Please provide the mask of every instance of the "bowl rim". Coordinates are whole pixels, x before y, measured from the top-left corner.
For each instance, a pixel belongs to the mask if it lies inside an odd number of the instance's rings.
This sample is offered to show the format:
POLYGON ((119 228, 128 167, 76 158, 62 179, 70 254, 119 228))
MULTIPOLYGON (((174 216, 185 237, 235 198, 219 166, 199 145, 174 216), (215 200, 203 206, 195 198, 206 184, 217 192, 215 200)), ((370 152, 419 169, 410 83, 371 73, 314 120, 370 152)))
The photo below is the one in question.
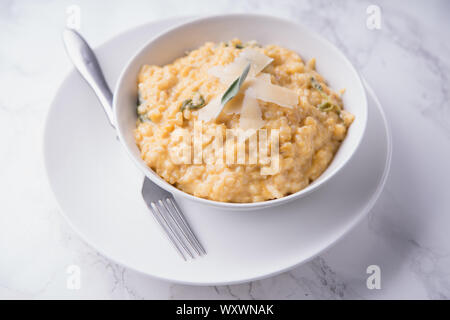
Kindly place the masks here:
POLYGON ((219 208, 235 210, 252 210, 280 205, 305 196, 317 190, 336 175, 340 170, 346 166, 359 148, 367 127, 368 115, 368 106, 367 97, 361 77, 356 69, 344 53, 328 40, 316 32, 293 20, 270 15, 253 13, 228 13, 196 17, 186 22, 167 29, 153 37, 138 49, 133 56, 129 58, 126 64, 122 69, 114 89, 113 102, 113 111, 116 124, 116 131, 122 146, 124 147, 127 153, 138 167, 145 175, 149 179, 163 189, 171 193, 202 204, 212 206, 219 208), (224 202, 207 199, 195 196, 181 190, 175 187, 163 179, 155 172, 147 166, 143 165, 142 160, 135 157, 125 142, 125 138, 121 127, 117 121, 118 116, 117 99, 118 92, 120 92, 122 82, 128 70, 135 60, 145 52, 156 40, 190 26, 219 19, 242 18, 246 18, 244 17, 270 19, 276 22, 283 23, 287 23, 308 33, 327 47, 327 50, 334 51, 334 54, 339 55, 347 65, 358 81, 359 90, 362 92, 364 103, 362 107, 365 112, 365 119, 363 119, 361 133, 358 137, 352 152, 348 154, 341 164, 332 170, 325 179, 315 185, 311 184, 304 188, 292 194, 276 199, 257 202, 245 203, 224 202))

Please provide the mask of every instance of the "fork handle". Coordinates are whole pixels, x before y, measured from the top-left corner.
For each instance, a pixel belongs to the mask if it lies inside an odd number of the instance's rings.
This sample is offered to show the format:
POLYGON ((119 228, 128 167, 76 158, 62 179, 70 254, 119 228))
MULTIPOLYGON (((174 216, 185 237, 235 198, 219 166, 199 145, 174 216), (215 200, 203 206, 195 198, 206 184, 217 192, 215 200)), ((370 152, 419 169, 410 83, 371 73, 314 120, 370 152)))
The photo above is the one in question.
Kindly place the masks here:
POLYGON ((113 95, 107 84, 95 54, 86 41, 79 33, 72 29, 66 28, 63 32, 63 39, 67 53, 75 67, 81 75, 87 82, 93 90, 101 103, 110 123, 114 127, 115 122, 112 107, 113 95))

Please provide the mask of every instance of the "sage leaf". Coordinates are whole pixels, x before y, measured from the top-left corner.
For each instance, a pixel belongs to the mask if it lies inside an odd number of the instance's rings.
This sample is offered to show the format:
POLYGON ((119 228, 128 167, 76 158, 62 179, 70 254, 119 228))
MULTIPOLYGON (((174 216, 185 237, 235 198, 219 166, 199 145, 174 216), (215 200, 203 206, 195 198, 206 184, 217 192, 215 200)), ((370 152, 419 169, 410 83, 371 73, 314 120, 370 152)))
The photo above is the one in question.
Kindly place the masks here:
POLYGON ((313 77, 311 77, 311 86, 317 90, 319 91, 323 91, 322 85, 313 77))
POLYGON ((198 99, 198 103, 196 104, 195 105, 193 100, 188 107, 191 111, 192 110, 198 109, 204 106, 205 104, 205 100, 201 94, 198 99))
POLYGON ((195 105, 193 99, 190 99, 184 100, 181 106, 180 111, 182 112, 187 108, 190 110, 195 110, 205 106, 205 100, 203 96, 201 95, 200 94, 197 105, 196 103, 195 105))
POLYGON ((318 109, 321 111, 323 111, 325 112, 333 110, 335 106, 329 102, 327 101, 322 103, 318 106, 318 109))
POLYGON ((310 82, 311 80, 311 85, 314 89, 318 90, 321 96, 326 100, 330 100, 330 98, 323 90, 323 86, 313 77, 311 77, 310 82))
POLYGON ((233 82, 227 90, 226 90, 221 99, 221 106, 224 107, 226 103, 236 96, 238 93, 248 74, 251 66, 250 62, 244 70, 240 76, 234 81, 233 82))
POLYGON ((146 122, 151 122, 151 121, 147 116, 146 114, 142 114, 138 116, 139 121, 143 123, 146 122))
POLYGON ((341 111, 339 106, 328 101, 321 103, 317 108, 321 111, 326 112, 333 111, 333 109, 336 113, 340 114, 340 110, 341 111))
POLYGON ((180 111, 183 112, 191 103, 192 105, 192 99, 186 99, 188 100, 184 100, 181 106, 180 111))

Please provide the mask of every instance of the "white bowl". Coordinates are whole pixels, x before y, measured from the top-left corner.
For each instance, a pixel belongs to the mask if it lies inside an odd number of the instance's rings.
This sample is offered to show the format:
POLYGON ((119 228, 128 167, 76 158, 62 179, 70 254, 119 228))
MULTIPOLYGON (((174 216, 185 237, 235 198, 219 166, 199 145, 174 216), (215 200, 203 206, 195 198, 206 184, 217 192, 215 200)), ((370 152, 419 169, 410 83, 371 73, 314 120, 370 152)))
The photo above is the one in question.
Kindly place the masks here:
POLYGON ((278 205, 302 197, 323 185, 337 173, 346 164, 356 151, 361 141, 365 131, 368 111, 366 94, 362 82, 355 69, 346 57, 335 47, 320 36, 293 22, 274 17, 249 14, 230 14, 197 19, 171 29, 150 40, 135 56, 130 59, 119 78, 114 94, 114 110, 118 134, 121 141, 131 157, 149 179, 176 196, 180 196, 196 202, 230 210, 249 210, 278 205), (209 200, 193 196, 178 189, 168 183, 147 166, 141 158, 140 151, 136 145, 133 132, 136 126, 137 82, 138 73, 142 65, 146 64, 163 65, 170 63, 188 51, 196 48, 208 41, 218 42, 227 41, 237 37, 244 41, 255 40, 263 45, 274 44, 294 50, 306 61, 313 57, 317 59, 317 71, 327 79, 331 88, 337 90, 342 88, 346 89, 343 99, 345 109, 355 115, 355 120, 348 131, 347 136, 341 145, 332 162, 319 178, 304 189, 283 198, 268 201, 252 203, 228 203, 209 200))

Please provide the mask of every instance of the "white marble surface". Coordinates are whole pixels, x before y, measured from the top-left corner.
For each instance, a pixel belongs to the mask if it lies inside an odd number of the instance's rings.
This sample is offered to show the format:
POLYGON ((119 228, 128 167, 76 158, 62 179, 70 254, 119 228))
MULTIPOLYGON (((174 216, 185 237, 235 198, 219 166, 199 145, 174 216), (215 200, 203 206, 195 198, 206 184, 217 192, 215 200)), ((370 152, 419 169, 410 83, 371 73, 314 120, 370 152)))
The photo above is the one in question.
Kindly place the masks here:
POLYGON ((15 1, 1 0, 0 5, 0 141, 0 298, 14 298, 197 299, 350 299, 417 298, 450 299, 450 80, 450 23, 448 16, 450 5, 449 1, 266 1, 195 1, 166 0, 162 1, 15 1), (73 4, 81 7, 81 30, 94 46, 131 27, 153 20, 184 14, 202 14, 228 12, 261 12, 294 19, 321 33, 344 51, 374 87, 384 107, 392 128, 394 148, 391 172, 385 189, 370 215, 342 240, 320 257, 289 272, 267 279, 239 285, 215 287, 196 287, 170 284, 141 275, 116 265, 83 243, 62 218, 46 181, 42 158, 42 133, 45 117, 53 95, 71 66, 63 51, 60 34, 66 19, 66 8, 73 4), (379 5, 382 11, 381 30, 369 30, 366 26, 366 8, 372 4, 379 5), (373 264, 381 266, 381 290, 369 290, 366 286, 366 267, 373 264), (82 273, 81 290, 67 290, 67 267, 74 264, 80 266, 82 273))

